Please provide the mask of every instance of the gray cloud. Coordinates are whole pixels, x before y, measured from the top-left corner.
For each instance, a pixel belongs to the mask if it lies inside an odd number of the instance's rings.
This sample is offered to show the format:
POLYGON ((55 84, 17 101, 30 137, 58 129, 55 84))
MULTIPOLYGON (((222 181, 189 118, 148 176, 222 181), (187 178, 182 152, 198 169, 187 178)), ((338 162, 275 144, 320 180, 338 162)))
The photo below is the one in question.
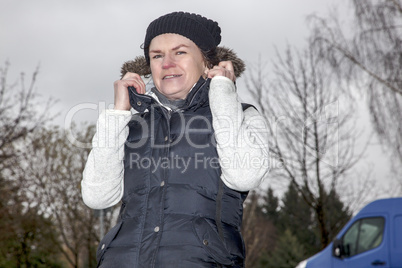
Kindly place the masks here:
MULTIPOLYGON (((10 76, 23 71, 29 75, 40 62, 40 72, 37 85, 42 95, 55 97, 60 100, 56 109, 62 113, 57 122, 62 122, 68 110, 78 104, 88 102, 96 103, 100 102, 113 103, 113 81, 118 79, 120 67, 123 62, 143 53, 140 49, 148 23, 162 14, 177 10, 183 10, 198 13, 218 21, 222 28, 222 44, 231 47, 248 63, 256 62, 260 54, 266 61, 272 57, 274 45, 280 47, 287 42, 302 46, 303 40, 308 34, 304 16, 313 13, 325 13, 334 0, 243 1, 113 1, 88 0, 84 1, 62 1, 42 0, 34 1, 25 0, 21 1, 6 1, 0 4, 0 24, 2 28, 0 32, 0 61, 10 60, 11 64, 10 76)), ((95 121, 96 117, 82 113, 77 119, 82 118, 95 121)), ((86 111, 93 116, 97 113, 86 111)))

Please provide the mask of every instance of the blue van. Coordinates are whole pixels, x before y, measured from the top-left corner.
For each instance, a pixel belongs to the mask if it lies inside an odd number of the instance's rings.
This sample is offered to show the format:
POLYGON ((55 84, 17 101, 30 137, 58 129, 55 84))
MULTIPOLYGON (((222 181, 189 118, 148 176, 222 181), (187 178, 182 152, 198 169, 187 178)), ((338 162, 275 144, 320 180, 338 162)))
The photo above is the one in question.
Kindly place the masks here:
POLYGON ((310 258, 299 263, 295 268, 366 268, 370 267, 389 268, 402 268, 402 198, 390 198, 373 201, 366 206, 344 226, 333 241, 323 250, 310 258))

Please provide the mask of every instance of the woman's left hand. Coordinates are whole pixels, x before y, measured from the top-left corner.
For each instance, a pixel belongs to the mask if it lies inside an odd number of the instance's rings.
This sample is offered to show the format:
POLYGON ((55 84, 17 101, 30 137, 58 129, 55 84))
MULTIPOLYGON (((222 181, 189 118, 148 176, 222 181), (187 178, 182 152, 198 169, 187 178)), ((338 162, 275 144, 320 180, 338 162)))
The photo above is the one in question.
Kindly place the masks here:
POLYGON ((213 67, 213 68, 209 70, 208 74, 208 78, 212 78, 216 76, 223 76, 228 78, 235 82, 236 78, 234 74, 234 70, 233 65, 231 61, 222 61, 217 65, 213 67))

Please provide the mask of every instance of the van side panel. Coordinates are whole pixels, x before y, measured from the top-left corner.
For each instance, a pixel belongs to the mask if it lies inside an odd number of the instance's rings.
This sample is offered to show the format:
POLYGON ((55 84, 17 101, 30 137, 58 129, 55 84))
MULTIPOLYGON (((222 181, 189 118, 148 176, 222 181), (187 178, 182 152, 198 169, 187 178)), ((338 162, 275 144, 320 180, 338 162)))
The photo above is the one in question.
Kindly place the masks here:
MULTIPOLYGON (((391 250, 391 267, 402 268, 402 214, 399 214, 394 216, 392 231, 391 236, 393 240, 391 250)), ((400 203, 401 207, 402 209, 402 203, 401 205, 400 203)))
POLYGON ((331 261, 332 263, 332 247, 333 243, 331 242, 326 248, 309 259, 307 263, 306 268, 321 268, 325 267, 326 268, 328 267, 329 268, 333 267, 331 261))

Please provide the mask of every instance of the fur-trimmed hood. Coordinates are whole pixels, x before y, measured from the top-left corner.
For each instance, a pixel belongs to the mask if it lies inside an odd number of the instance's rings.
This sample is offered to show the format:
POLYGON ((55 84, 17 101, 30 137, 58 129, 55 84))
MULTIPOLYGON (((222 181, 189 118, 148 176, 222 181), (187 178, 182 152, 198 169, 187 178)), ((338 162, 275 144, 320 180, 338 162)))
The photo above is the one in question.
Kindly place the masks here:
MULTIPOLYGON (((217 53, 219 61, 231 61, 234 68, 234 72, 236 77, 240 77, 243 72, 244 72, 245 68, 245 63, 241 59, 237 57, 236 53, 232 50, 228 48, 224 47, 217 47, 217 53)), ((136 73, 141 76, 150 75, 151 73, 149 65, 148 65, 144 56, 138 56, 133 60, 131 60, 124 63, 121 69, 121 77, 123 77, 127 72, 131 72, 136 73)))

